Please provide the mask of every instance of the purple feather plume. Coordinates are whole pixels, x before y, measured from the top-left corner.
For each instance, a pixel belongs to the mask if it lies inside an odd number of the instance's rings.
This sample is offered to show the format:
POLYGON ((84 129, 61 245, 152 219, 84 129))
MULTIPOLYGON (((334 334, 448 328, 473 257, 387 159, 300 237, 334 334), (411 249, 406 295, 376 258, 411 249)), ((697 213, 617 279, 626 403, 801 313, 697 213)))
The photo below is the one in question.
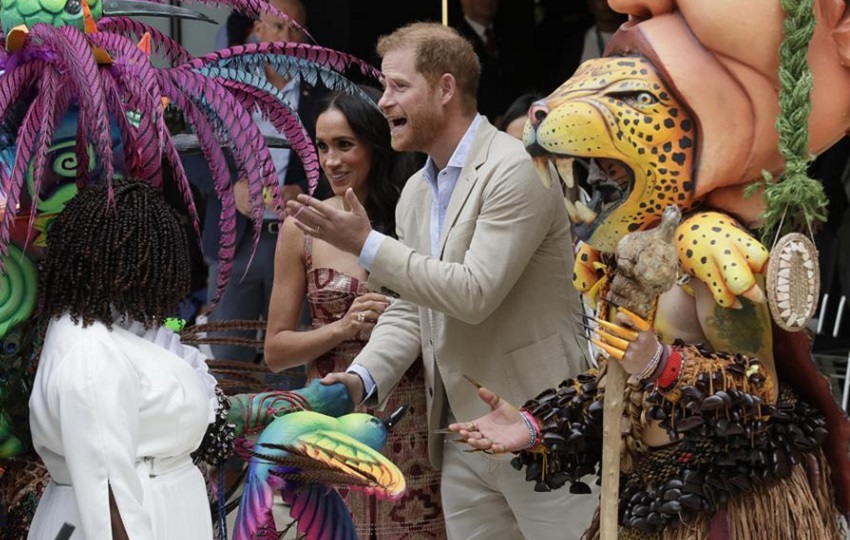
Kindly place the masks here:
MULTIPOLYGON (((283 12, 274 5, 264 0, 192 0, 200 4, 217 7, 225 7, 236 11, 252 19, 259 19, 261 15, 268 13, 277 17, 303 32, 312 41, 316 41, 308 32, 305 28, 283 12)), ((165 3, 167 0, 150 0, 156 3, 165 3)))
POLYGON ((104 17, 97 22, 98 31, 109 32, 129 38, 140 39, 145 32, 150 33, 153 52, 167 59, 174 65, 178 65, 190 61, 194 58, 181 44, 156 28, 128 17, 104 17))
POLYGON ((43 103, 43 117, 39 132, 37 136, 32 168, 33 184, 32 196, 33 200, 30 210, 29 227, 32 227, 37 213, 37 203, 41 189, 46 159, 52 141, 55 128, 56 118, 62 118, 69 103, 60 101, 63 96, 58 95, 59 79, 59 73, 50 65, 42 74, 39 95, 43 103))
POLYGON ((161 98, 162 94, 157 76, 157 68, 151 65, 149 58, 129 39, 123 36, 106 32, 86 35, 91 44, 103 48, 113 56, 114 62, 110 69, 119 87, 124 89, 125 96, 131 99, 131 106, 138 116, 139 125, 135 132, 137 138, 135 150, 139 153, 139 169, 138 176, 154 185, 158 185, 161 174, 161 160, 162 136, 165 130, 161 98))
MULTIPOLYGON (((309 184, 309 194, 312 195, 317 185, 319 176, 319 165, 317 156, 313 145, 308 134, 296 112, 284 101, 279 91, 264 78, 236 70, 213 68, 207 68, 202 71, 214 77, 222 79, 222 84, 236 92, 249 96, 279 132, 283 133, 303 165, 309 184)), ((275 200, 276 210, 281 205, 280 200, 275 200)))
MULTIPOLYGON (((221 202, 222 210, 219 221, 221 233, 221 241, 218 254, 219 270, 215 293, 210 301, 211 308, 217 304, 230 278, 233 258, 235 254, 236 228, 236 207, 230 174, 225 157, 216 134, 216 117, 207 118, 206 114, 174 83, 167 72, 160 72, 160 84, 165 94, 173 104, 185 113, 187 121, 194 127, 203 153, 208 163, 214 183, 216 195, 221 202)), ((222 127, 219 131, 224 131, 222 127)))
MULTIPOLYGON (((16 142, 17 149, 10 177, 10 184, 4 192, 7 200, 7 208, 15 209, 19 201, 22 187, 26 182, 26 174, 32 157, 35 151, 39 129, 39 125, 44 114, 44 101, 43 96, 39 95, 32 102, 18 130, 16 142)), ((8 211, 4 213, 2 223, 0 223, 0 245, 7 250, 15 211, 8 211)))
MULTIPOLYGON (((264 205, 262 191, 264 186, 268 187, 273 193, 278 190, 277 174, 268 149, 263 142, 263 137, 251 116, 231 94, 215 81, 196 73, 184 70, 173 69, 169 71, 174 83, 184 91, 196 104, 205 106, 210 111, 208 115, 227 136, 241 177, 246 178, 252 207, 252 216, 254 235, 254 250, 259 240, 264 205)), ((222 292, 218 287, 223 287, 224 283, 220 279, 215 296, 222 292)), ((249 266, 253 256, 253 251, 248 263, 249 266)))
POLYGON ((30 35, 39 35, 47 39, 60 49, 56 50, 68 71, 69 78, 68 82, 76 87, 78 94, 81 120, 87 124, 86 129, 96 152, 100 157, 104 176, 110 184, 114 174, 110 127, 96 61, 83 33, 71 26, 56 28, 47 25, 35 24, 30 35), (49 27, 50 31, 43 31, 49 27))
POLYGON ((139 153, 135 150, 138 146, 135 130, 130 124, 121 94, 110 70, 102 68, 99 73, 104 90, 104 94, 107 100, 106 104, 108 112, 115 121, 121 135, 125 166, 130 177, 139 178, 140 172, 139 153))
POLYGON ((363 74, 376 79, 380 78, 380 70, 352 55, 315 45, 290 42, 275 42, 273 43, 255 43, 237 46, 226 49, 219 50, 197 58, 179 67, 185 69, 196 69, 213 64, 223 65, 221 61, 231 59, 237 62, 239 57, 258 54, 275 55, 284 55, 302 59, 341 72, 352 66, 357 66, 363 74))
POLYGON ((173 81, 198 104, 208 107, 221 122, 230 140, 238 165, 247 177, 251 199, 254 204, 252 211, 258 237, 263 210, 262 197, 263 186, 273 190, 277 189, 277 174, 268 149, 265 145, 263 137, 250 114, 233 95, 216 82, 199 74, 183 70, 171 69, 170 73, 173 81))

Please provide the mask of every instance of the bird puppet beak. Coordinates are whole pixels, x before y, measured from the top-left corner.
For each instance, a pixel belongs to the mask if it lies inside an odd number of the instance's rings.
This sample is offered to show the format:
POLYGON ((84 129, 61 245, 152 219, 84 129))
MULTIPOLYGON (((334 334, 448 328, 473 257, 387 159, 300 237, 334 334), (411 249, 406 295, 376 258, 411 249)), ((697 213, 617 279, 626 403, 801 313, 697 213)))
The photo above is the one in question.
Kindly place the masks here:
POLYGON ((402 405, 391 414, 387 419, 383 420, 386 428, 387 432, 391 431, 394 426, 403 418, 407 410, 408 406, 406 405, 402 405))
POLYGON ((165 17, 195 20, 216 24, 216 21, 205 15, 196 11, 182 7, 145 1, 146 0, 104 0, 102 11, 104 16, 144 16, 165 17))

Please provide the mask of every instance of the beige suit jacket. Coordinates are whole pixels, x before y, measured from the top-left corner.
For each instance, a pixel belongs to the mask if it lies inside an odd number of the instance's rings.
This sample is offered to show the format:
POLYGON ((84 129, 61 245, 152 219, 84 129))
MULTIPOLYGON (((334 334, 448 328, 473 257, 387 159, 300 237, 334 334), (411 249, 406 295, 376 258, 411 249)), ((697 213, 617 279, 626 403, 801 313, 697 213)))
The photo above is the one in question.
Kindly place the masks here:
POLYGON ((422 354, 426 373, 430 461, 440 468, 443 438, 431 432, 445 423, 449 409, 459 422, 485 415, 488 410, 464 375, 470 376, 517 406, 584 368, 586 363, 575 333, 574 312, 578 310, 578 298, 570 283, 573 261, 568 223, 559 187, 545 188, 535 174, 531 160, 519 141, 497 130, 483 119, 450 200, 440 240, 440 259, 430 257, 430 187, 420 171, 407 182, 397 208, 397 240, 388 237, 380 245, 368 280, 371 289, 397 293, 399 299, 380 317, 369 342, 354 362, 365 366, 378 386, 370 402, 383 403, 408 367, 422 354))

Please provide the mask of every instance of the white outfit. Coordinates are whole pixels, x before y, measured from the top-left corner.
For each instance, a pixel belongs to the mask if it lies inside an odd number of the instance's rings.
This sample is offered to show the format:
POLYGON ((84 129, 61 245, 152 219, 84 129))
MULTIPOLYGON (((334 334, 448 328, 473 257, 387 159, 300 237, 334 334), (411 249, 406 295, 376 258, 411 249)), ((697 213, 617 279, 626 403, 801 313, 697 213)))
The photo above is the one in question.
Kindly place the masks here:
POLYGON ((66 315, 49 323, 30 401, 30 422, 34 446, 52 477, 38 506, 28 538, 39 540, 53 540, 65 521, 74 526, 73 540, 111 539, 108 489, 112 490, 121 518, 131 540, 211 540, 213 532, 204 479, 188 455, 199 446, 215 408, 214 380, 207 372, 203 357, 197 350, 181 345, 175 333, 163 328, 146 331, 137 322, 122 327, 117 321, 110 332, 101 322, 84 328, 66 315))

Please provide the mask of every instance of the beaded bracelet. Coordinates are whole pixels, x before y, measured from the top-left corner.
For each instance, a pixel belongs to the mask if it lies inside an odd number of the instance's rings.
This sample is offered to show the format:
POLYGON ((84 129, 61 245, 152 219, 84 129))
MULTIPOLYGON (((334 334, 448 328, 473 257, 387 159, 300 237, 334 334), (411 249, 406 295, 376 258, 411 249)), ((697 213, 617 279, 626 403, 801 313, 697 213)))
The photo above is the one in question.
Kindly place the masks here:
POLYGON ((652 358, 637 375, 638 379, 645 381, 649 379, 656 371, 661 360, 665 347, 662 343, 658 342, 656 350, 652 358))
POLYGON ((530 435, 530 443, 522 450, 534 450, 539 444, 541 442, 540 431, 537 421, 530 412, 521 409, 520 415, 528 430, 530 435))

